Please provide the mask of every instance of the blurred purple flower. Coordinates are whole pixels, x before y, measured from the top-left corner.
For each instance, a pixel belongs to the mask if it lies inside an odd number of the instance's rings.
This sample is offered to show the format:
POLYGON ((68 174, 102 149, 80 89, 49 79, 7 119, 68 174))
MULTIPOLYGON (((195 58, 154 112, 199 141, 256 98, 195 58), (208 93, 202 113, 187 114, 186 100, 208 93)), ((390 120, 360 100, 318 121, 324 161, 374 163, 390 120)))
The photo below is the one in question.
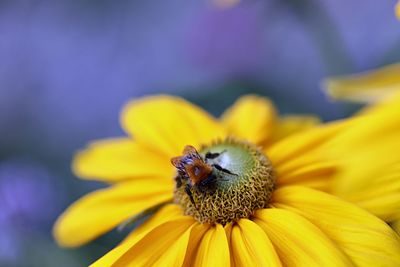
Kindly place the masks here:
POLYGON ((56 189, 53 178, 46 169, 36 163, 23 160, 10 160, 0 163, 0 221, 4 224, 8 224, 14 227, 27 229, 45 226, 51 222, 60 210, 60 203, 62 196, 56 189))
POLYGON ((61 207, 62 192, 59 192, 54 184, 53 178, 44 167, 34 162, 20 159, 11 159, 0 163, 0 260, 0 264, 16 262, 19 255, 22 252, 26 238, 32 234, 40 232, 41 230, 47 232, 51 226, 52 222, 59 212, 61 207))
POLYGON ((17 233, 13 232, 15 231, 10 225, 6 224, 0 219, 0 236, 1 234, 0 243, 0 264, 8 264, 16 261, 19 255, 20 251, 20 241, 16 238, 17 234, 17 233))
POLYGON ((21 1, 4 3, 0 12, 0 109, 0 134, 7 145, 12 141, 19 145, 23 142, 40 143, 50 155, 62 152, 68 154, 88 140, 98 137, 116 135, 121 132, 117 120, 120 109, 128 99, 145 94, 161 92, 166 93, 175 91, 201 81, 208 80, 205 76, 188 67, 181 52, 182 26, 188 18, 183 13, 175 14, 175 8, 180 5, 182 10, 192 7, 169 1, 152 6, 145 3, 127 2, 121 4, 105 1, 91 5, 88 0, 77 3, 45 0, 27 2, 21 1))
POLYGON ((400 25, 393 12, 394 5, 395 1, 380 1, 378 5, 376 0, 366 0, 346 1, 329 0, 320 2, 332 18, 333 22, 343 38, 344 45, 348 51, 352 61, 354 64, 353 71, 362 71, 380 66, 388 62, 393 62, 400 59, 399 47, 400 45, 400 25))
MULTIPOLYGON (((150 1, 43 1, 3 1, 0 12, 0 133, 2 145, 24 146, 26 142, 39 144, 36 149, 42 149, 50 155, 71 155, 74 150, 88 140, 122 133, 116 121, 121 107, 128 98, 150 93, 175 93, 186 88, 203 88, 199 94, 233 80, 250 81, 264 89, 265 94, 278 96, 281 100, 308 112, 333 115, 334 111, 318 88, 319 81, 329 73, 317 40, 305 19, 298 16, 288 3, 297 1, 242 1, 232 8, 222 10, 211 8, 201 1, 182 2, 177 0, 156 2, 150 1), (311 100, 316 105, 308 105, 311 100)), ((315 1, 302 1, 298 5, 320 4, 332 18, 331 23, 344 39, 344 46, 357 70, 378 65, 388 49, 395 46, 400 36, 398 24, 393 15, 393 4, 388 1, 377 6, 374 0, 347 2, 330 0, 325 2, 315 1)), ((331 28, 322 29, 329 35, 331 28)), ((318 20, 310 20, 314 24, 318 24, 318 20)))

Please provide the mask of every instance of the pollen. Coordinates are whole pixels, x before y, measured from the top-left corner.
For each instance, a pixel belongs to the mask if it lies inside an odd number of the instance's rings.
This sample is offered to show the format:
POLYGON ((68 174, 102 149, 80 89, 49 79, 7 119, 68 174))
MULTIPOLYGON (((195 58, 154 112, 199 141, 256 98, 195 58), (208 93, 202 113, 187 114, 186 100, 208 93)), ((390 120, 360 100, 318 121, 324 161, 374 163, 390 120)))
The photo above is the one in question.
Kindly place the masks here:
MULTIPOLYGON (((175 178, 176 184, 174 195, 174 202, 178 204, 182 207, 184 214, 192 216, 201 223, 208 223, 212 224, 217 223, 224 225, 230 222, 245 218, 251 217, 254 212, 259 209, 267 208, 273 191, 275 187, 275 177, 271 163, 264 153, 256 146, 246 141, 239 140, 232 138, 216 141, 209 145, 201 147, 198 154, 204 168, 210 168, 209 175, 200 180, 190 179, 193 174, 182 171, 190 168, 190 166, 181 166, 186 164, 189 165, 194 161, 186 160, 185 155, 181 157, 182 162, 175 178)), ((186 157, 193 157, 191 154, 186 157)))

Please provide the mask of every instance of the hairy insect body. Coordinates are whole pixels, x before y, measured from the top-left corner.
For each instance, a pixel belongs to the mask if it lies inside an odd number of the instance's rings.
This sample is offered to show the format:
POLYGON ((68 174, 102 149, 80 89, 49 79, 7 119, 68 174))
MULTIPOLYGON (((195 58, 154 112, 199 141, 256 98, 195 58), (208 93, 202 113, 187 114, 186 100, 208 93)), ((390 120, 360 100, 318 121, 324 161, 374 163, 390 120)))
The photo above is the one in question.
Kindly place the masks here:
POLYGON ((185 146, 182 156, 172 158, 171 163, 177 168, 178 174, 176 178, 175 177, 178 189, 185 182, 186 186, 185 191, 188 195, 192 203, 195 204, 192 193, 193 188, 204 194, 213 190, 216 180, 217 182, 218 177, 217 173, 221 171, 229 174, 233 174, 217 164, 212 163, 212 160, 220 156, 221 153, 206 153, 205 158, 202 157, 193 146, 185 146))
POLYGON ((199 183, 212 173, 212 166, 206 163, 200 155, 195 149, 194 147, 190 146, 186 146, 183 152, 183 156, 177 157, 171 159, 171 163, 176 167, 180 176, 186 179, 190 182, 192 186, 199 183))

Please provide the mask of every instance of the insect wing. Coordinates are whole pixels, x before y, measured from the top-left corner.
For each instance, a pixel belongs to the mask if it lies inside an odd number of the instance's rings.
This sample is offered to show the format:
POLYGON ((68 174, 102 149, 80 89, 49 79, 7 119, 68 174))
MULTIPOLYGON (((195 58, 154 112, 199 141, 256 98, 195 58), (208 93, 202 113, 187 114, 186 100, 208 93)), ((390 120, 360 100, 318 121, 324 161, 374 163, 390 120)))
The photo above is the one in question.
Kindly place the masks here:
POLYGON ((192 146, 189 145, 185 146, 185 147, 183 151, 183 155, 194 154, 198 154, 197 150, 192 146))

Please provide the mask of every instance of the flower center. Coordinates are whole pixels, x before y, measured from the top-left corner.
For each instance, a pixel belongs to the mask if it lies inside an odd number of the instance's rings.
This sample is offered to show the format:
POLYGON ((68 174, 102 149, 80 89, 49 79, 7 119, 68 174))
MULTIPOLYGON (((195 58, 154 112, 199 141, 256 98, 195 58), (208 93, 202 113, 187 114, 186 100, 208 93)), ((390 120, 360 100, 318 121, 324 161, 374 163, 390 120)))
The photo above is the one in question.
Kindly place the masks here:
POLYGON ((192 216, 201 223, 219 223, 224 225, 241 218, 249 218, 255 210, 268 207, 269 201, 275 186, 275 179, 271 163, 265 155, 254 145, 245 141, 240 141, 230 138, 221 141, 217 141, 208 146, 202 147, 199 152, 192 146, 186 146, 182 156, 171 159, 172 164, 177 168, 176 185, 174 193, 174 201, 181 206, 185 214, 192 216))

